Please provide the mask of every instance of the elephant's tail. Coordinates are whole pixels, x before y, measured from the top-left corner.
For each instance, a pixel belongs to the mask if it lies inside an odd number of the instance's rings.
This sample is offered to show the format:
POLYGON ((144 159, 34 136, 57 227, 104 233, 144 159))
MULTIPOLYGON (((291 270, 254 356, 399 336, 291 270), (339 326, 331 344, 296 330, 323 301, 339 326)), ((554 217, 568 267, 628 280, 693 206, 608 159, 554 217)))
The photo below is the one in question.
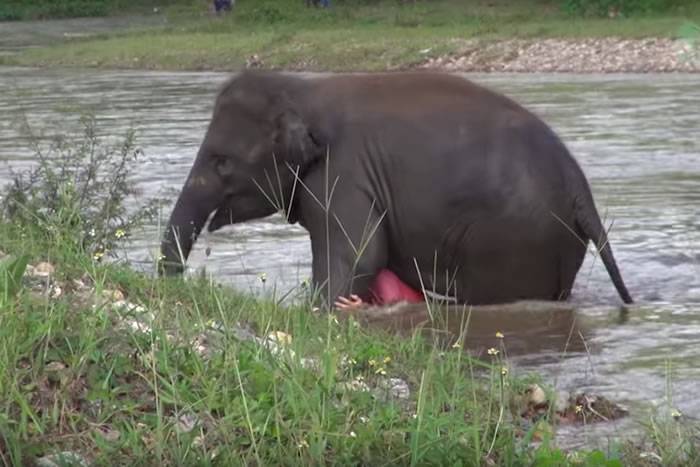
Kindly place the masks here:
POLYGON ((577 223, 587 238, 594 242, 611 279, 616 289, 624 303, 629 304, 633 303, 632 297, 629 293, 621 275, 613 255, 612 249, 608 241, 607 235, 595 206, 592 196, 589 190, 584 190, 584 195, 576 197, 576 219, 577 223))

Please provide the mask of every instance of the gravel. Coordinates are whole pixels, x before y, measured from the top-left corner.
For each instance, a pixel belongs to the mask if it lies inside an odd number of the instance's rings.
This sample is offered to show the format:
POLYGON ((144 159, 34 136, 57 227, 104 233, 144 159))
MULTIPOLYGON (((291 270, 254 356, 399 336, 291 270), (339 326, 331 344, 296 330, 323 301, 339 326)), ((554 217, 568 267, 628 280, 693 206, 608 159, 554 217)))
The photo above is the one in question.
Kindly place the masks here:
POLYGON ((700 72, 700 48, 694 48, 688 41, 663 38, 635 39, 603 38, 586 38, 584 39, 544 39, 532 40, 516 39, 488 42, 473 40, 460 41, 460 49, 457 53, 445 56, 431 57, 419 64, 419 68, 472 72, 538 72, 595 73, 700 72))

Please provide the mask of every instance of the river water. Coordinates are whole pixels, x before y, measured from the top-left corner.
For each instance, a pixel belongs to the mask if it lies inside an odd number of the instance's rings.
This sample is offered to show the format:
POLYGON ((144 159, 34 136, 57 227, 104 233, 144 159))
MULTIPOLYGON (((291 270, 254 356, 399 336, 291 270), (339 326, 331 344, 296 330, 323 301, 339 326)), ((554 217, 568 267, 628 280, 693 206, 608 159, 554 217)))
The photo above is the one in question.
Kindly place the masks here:
MULTIPOLYGON (((556 381, 560 389, 586 390, 603 395, 632 409, 632 419, 576 432, 566 438, 569 445, 589 444, 603 433, 619 436, 634 432, 634 421, 643 420, 667 403, 667 382, 671 384, 672 406, 691 417, 700 417, 700 401, 696 394, 700 378, 700 137, 700 77, 687 75, 526 75, 469 75, 471 79, 501 91, 530 107, 557 131, 575 155, 589 179, 599 209, 607 224, 614 220, 610 238, 623 277, 639 305, 632 308, 626 319, 619 319, 619 299, 601 263, 589 254, 577 278, 572 300, 577 307, 577 318, 586 328, 586 348, 569 350, 562 359, 561 349, 542 335, 566 332, 561 329, 545 329, 532 339, 540 344, 512 358, 517 371, 536 371, 556 381)), ((209 119, 215 93, 226 76, 220 73, 190 73, 0 68, 0 184, 10 179, 10 172, 32 164, 32 155, 18 131, 20 120, 24 118, 37 129, 60 132, 76 130, 78 113, 89 109, 96 114, 100 133, 107 138, 120 137, 130 126, 137 129, 137 141, 145 152, 135 178, 145 197, 168 194, 172 201, 187 174, 209 119)), ((190 259, 190 268, 205 267, 221 281, 252 292, 274 289, 284 294, 310 275, 310 245, 305 231, 274 217, 231 227, 201 238, 190 259), (258 276, 263 272, 268 278, 263 285, 258 276)), ((151 226, 137 237, 125 255, 139 267, 150 271, 159 240, 158 226, 151 226)), ((505 339, 517 340, 516 330, 505 339)), ((163 215, 166 219, 170 205, 165 205, 163 215)))

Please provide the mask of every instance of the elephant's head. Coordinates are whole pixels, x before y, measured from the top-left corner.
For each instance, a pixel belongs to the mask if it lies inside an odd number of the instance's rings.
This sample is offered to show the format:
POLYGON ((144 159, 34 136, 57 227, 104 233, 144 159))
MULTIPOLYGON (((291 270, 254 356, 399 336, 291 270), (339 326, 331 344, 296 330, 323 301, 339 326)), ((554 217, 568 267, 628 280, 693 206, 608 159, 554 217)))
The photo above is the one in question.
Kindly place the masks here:
POLYGON ((225 85, 216 100, 211 121, 195 160, 170 217, 161 247, 160 271, 164 273, 181 273, 192 247, 208 218, 214 213, 208 225, 209 231, 214 231, 226 225, 264 217, 283 209, 291 209, 291 197, 296 177, 292 169, 302 172, 323 154, 323 147, 311 128, 308 108, 304 106, 307 85, 302 79, 273 74, 247 72, 237 76, 225 85))

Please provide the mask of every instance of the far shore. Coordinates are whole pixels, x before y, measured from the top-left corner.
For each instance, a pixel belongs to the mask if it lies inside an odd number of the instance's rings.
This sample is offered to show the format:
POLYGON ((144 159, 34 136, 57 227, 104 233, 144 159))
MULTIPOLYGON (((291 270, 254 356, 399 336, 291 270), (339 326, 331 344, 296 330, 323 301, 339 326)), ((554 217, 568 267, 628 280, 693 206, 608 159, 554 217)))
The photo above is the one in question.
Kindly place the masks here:
POLYGON ((39 22, 2 23, 3 36, 0 40, 0 65, 120 69, 204 71, 236 71, 248 68, 317 72, 382 71, 429 69, 469 72, 568 73, 700 73, 700 6, 683 16, 673 14, 612 19, 606 18, 570 18, 555 10, 544 11, 518 6, 480 6, 481 10, 459 8, 437 1, 434 6, 398 7, 393 4, 359 8, 340 7, 328 12, 310 10, 290 4, 279 10, 280 20, 269 20, 250 4, 242 4, 235 14, 215 18, 194 9, 178 13, 160 13, 139 17, 119 17, 39 22))
POLYGON ((371 60, 349 61, 341 64, 329 63, 314 54, 300 51, 281 60, 278 52, 262 48, 259 53, 245 54, 236 51, 213 53, 208 48, 200 48, 196 53, 184 46, 182 55, 177 59, 167 52, 159 55, 146 45, 142 51, 135 50, 131 53, 117 52, 124 47, 114 47, 121 39, 77 41, 52 47, 34 48, 0 58, 0 64, 45 67, 63 67, 189 71, 237 71, 248 68, 319 72, 417 70, 424 69, 467 72, 562 73, 700 73, 700 52, 688 41, 680 39, 660 38, 635 39, 606 37, 602 38, 566 38, 479 40, 452 39, 453 50, 445 53, 435 53, 430 41, 426 41, 413 57, 398 61, 390 61, 381 66, 371 60))

